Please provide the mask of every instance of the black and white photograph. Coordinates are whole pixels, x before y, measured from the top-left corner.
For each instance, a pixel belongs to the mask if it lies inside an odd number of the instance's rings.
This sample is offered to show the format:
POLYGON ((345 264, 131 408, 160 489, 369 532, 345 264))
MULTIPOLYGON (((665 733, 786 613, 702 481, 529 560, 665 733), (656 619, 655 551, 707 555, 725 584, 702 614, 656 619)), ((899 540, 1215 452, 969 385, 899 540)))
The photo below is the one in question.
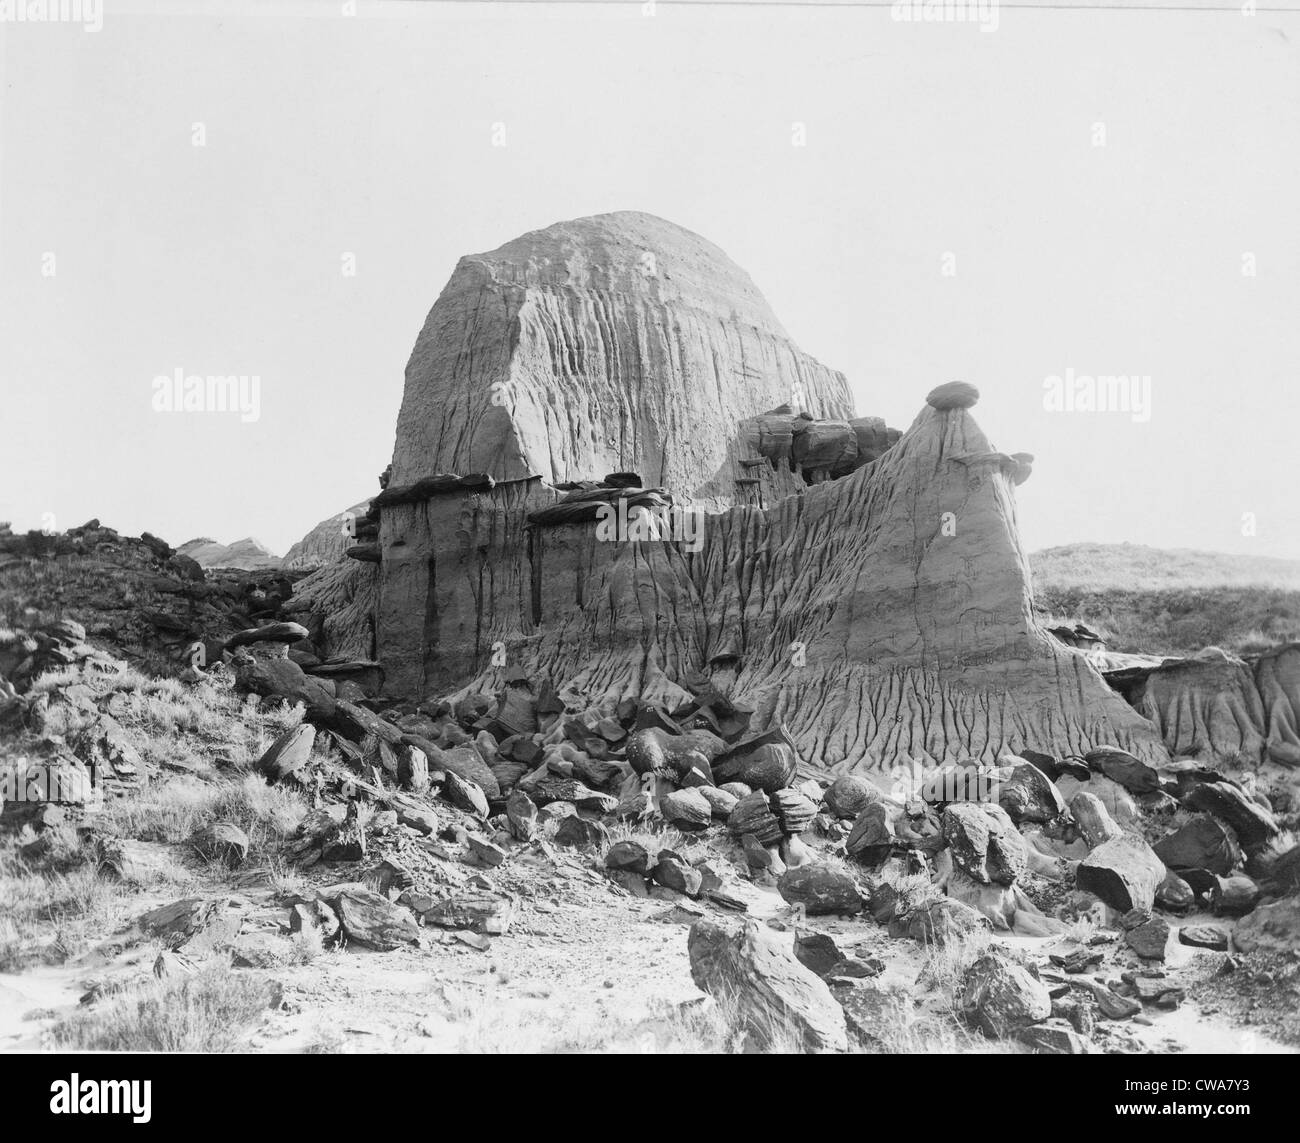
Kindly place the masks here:
MULTIPOLYGON (((337 1085, 424 1087, 403 1056, 875 1056, 870 1084, 912 1091, 910 1116, 963 1114, 910 1077, 921 1056, 949 1056, 1013 1117, 1068 1113, 1083 1130, 1130 1118, 1223 1131, 1287 1089, 1267 1059, 1300 1051, 1300 509, 1293 428, 1300 397, 1300 3, 1061 0, 0 0, 0 1047, 34 1113, 181 1127, 209 1083, 249 1083, 326 1108, 337 1085)), ((724 1100, 762 1100, 761 1074, 717 1072, 724 1100)), ((663 1073, 644 1088, 652 1108, 678 1086, 663 1073)), ((816 1106, 813 1061, 792 1097, 816 1106)))

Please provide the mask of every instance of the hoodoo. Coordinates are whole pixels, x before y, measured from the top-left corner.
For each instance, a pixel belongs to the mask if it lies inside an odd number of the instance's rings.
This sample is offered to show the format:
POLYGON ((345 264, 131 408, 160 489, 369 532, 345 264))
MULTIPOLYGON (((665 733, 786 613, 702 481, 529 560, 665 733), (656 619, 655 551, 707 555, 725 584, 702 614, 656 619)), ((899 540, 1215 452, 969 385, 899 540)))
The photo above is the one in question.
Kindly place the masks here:
POLYGON ((1145 758, 1165 757, 1157 730, 1109 688, 1085 655, 1049 636, 1033 618, 1028 565, 1017 530, 1013 487, 1029 476, 1029 459, 996 451, 970 414, 979 392, 964 381, 939 385, 905 434, 853 412, 846 380, 796 348, 748 277, 718 249, 690 232, 647 214, 620 212, 555 225, 460 262, 425 323, 408 366, 391 471, 360 524, 349 570, 325 569, 303 585, 300 599, 350 600, 347 623, 336 623, 337 643, 349 654, 383 661, 386 694, 411 700, 502 689, 508 677, 544 677, 575 707, 615 698, 677 704, 704 681, 751 710, 755 729, 783 722, 807 768, 828 772, 996 758, 1025 748, 1072 754, 1111 744, 1145 758), (362 612, 373 605, 373 647, 362 612))

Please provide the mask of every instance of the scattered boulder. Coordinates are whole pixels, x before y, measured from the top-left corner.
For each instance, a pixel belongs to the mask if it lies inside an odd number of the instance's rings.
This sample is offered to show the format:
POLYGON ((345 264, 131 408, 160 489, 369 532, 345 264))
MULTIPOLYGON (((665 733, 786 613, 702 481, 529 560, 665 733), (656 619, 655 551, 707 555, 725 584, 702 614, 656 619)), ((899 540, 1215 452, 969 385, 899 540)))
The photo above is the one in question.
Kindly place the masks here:
POLYGON ((425 923, 451 929, 463 929, 487 935, 503 935, 508 929, 514 914, 514 902, 511 898, 488 892, 468 891, 435 904, 422 915, 425 923))
POLYGON ((1143 959, 1164 960, 1171 930, 1167 922, 1158 916, 1154 916, 1125 931, 1125 942, 1143 959))
POLYGON ((952 898, 944 897, 928 903, 907 916, 907 935, 922 945, 936 944, 942 945, 951 941, 965 938, 977 932, 988 932, 992 929, 991 921, 974 908, 952 898))
POLYGON ((1030 762, 1012 756, 1005 760, 1013 763, 1009 776, 997 783, 998 804, 1003 808, 1014 823, 1047 823, 1063 815, 1067 807, 1058 789, 1048 776, 1030 762))
POLYGON ((1021 1028, 1015 1034, 1015 1038, 1035 1054, 1056 1055, 1078 1055, 1089 1054, 1092 1049, 1089 1041, 1075 1029, 1063 1023, 1040 1023, 1021 1028))
POLYGON ((202 828, 190 836, 188 844, 201 856, 209 860, 221 861, 232 869, 241 865, 247 856, 249 841, 244 831, 233 822, 217 822, 202 828))
POLYGON ((870 865, 877 864, 889 857, 893 847, 899 840, 894 824, 899 814, 898 809, 883 801, 868 803, 855 820, 845 844, 846 853, 870 865))
POLYGON ((736 1020, 758 1050, 767 1050, 781 1045, 773 1037, 780 1032, 792 1033, 807 1052, 847 1051, 847 1033, 844 1012, 824 982, 808 969, 767 930, 749 920, 738 927, 701 918, 692 925, 687 942, 693 981, 701 990, 733 1004, 736 1020))
POLYGON ((1280 827, 1271 812, 1249 797, 1239 788, 1226 782, 1208 782, 1196 786, 1182 801, 1187 808, 1211 814, 1230 826, 1241 846, 1248 850, 1264 845, 1279 832, 1280 827))
POLYGON ((697 897, 702 892, 703 875, 672 850, 664 850, 659 853, 657 861, 651 873, 651 878, 659 885, 691 897, 697 897))
POLYGON ((512 791, 506 801, 505 811, 510 830, 518 840, 527 841, 531 839, 536 831, 538 822, 538 808, 524 791, 516 789, 512 791))
POLYGON ((641 844, 631 841, 619 841, 610 847, 605 857, 605 865, 608 870, 628 870, 643 876, 648 875, 651 864, 649 852, 641 844))
POLYGON ((1214 816, 1204 815, 1195 818, 1177 830, 1156 842, 1153 849, 1166 866, 1174 870, 1203 868, 1225 877, 1241 864, 1241 852, 1232 829, 1214 816))
POLYGON ((698 792, 709 804, 712 816, 716 820, 725 821, 738 805, 739 799, 735 794, 717 787, 709 786, 698 787, 698 792))
POLYGON ((862 911, 863 901, 855 881, 851 876, 827 864, 807 864, 787 871, 779 877, 776 887, 785 901, 804 905, 807 915, 833 914, 854 915, 862 911))
POLYGON ((684 832, 694 832, 707 828, 711 821, 713 812, 710 802, 697 788, 687 788, 674 791, 666 796, 661 803, 662 816, 669 824, 684 832))
POLYGON ((825 977, 831 969, 845 959, 833 937, 828 934, 800 928, 796 933, 793 950, 795 956, 801 963, 819 976, 825 977))
POLYGON ((1210 903, 1214 912, 1225 915, 1242 915, 1254 909, 1260 898, 1261 894, 1258 884, 1250 877, 1243 875, 1220 879, 1210 894, 1210 903))
POLYGON ((605 845, 608 832, 601 823, 587 819, 577 814, 572 814, 562 820, 554 836, 555 845, 571 848, 585 848, 605 845))
POLYGON ((869 804, 882 800, 883 794, 874 784, 862 776, 850 774, 837 778, 825 792, 823 796, 824 803, 831 814, 840 819, 853 821, 869 804))
POLYGON ((1143 794, 1159 792, 1161 787, 1158 773, 1154 768, 1126 751, 1108 746, 1085 754, 1085 760, 1092 769, 1097 770, 1133 794, 1143 794))
POLYGON ((1071 800, 1069 807, 1078 828, 1090 848, 1093 848, 1122 835, 1123 830, 1112 818, 1106 806, 1096 794, 1086 790, 1080 790, 1071 800))
POLYGON ((445 774, 444 794, 452 804, 463 811, 485 820, 489 814, 489 805, 482 789, 475 783, 461 777, 452 771, 445 774))
POLYGON ((1217 951, 1227 951, 1229 936, 1226 930, 1218 926, 1206 924, 1182 926, 1178 931, 1179 942, 1185 945, 1217 951))
POLYGON ((960 1008, 966 1019, 991 1038, 1000 1039, 1013 1034, 1022 1028, 1046 1020, 1051 1014, 1051 998, 1046 985, 1032 972, 999 950, 991 950, 980 957, 966 972, 960 1008))
POLYGON ((1078 887, 1094 894, 1112 908, 1125 913, 1135 908, 1152 909, 1156 891, 1166 876, 1164 865, 1143 839, 1133 834, 1123 834, 1096 847, 1079 864, 1076 875, 1078 887))
POLYGON ((419 945, 419 935, 415 920, 408 911, 396 905, 386 897, 359 886, 344 888, 335 895, 324 898, 338 917, 342 933, 348 942, 357 944, 379 951, 390 951, 405 945, 419 945))
POLYGON ((755 790, 750 794, 741 798, 728 819, 727 828, 732 835, 739 838, 751 835, 763 845, 776 844, 783 836, 780 824, 772 810, 766 793, 762 790, 755 790))

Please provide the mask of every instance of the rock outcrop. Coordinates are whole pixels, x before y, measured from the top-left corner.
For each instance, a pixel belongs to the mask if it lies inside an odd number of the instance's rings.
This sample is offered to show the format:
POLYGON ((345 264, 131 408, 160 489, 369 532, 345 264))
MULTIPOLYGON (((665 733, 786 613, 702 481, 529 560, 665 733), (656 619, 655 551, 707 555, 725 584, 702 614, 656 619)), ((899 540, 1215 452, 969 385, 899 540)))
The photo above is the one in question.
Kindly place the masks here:
POLYGON ((301 539, 290 547, 282 562, 285 569, 310 571, 338 563, 344 559, 348 549, 357 542, 358 522, 369 510, 370 500, 366 499, 320 522, 301 539))
POLYGON ((390 696, 425 699, 457 691, 498 692, 508 668, 549 675, 558 690, 586 701, 636 698, 678 705, 685 676, 705 673, 720 689, 753 706, 756 728, 785 722, 806 765, 820 771, 872 770, 898 763, 984 760, 1032 747, 1069 755, 1112 744, 1153 760, 1165 755, 1154 729, 1108 687, 1084 656, 1058 643, 1033 618, 1028 565, 1018 537, 1013 490, 1029 463, 994 451, 969 411, 978 395, 972 386, 942 385, 896 444, 882 423, 853 418, 843 377, 795 349, 744 273, 704 240, 647 215, 617 214, 558 225, 461 262, 424 326, 409 367, 390 481, 370 508, 379 517, 378 540, 356 556, 378 561, 375 645, 390 696))
POLYGON ((1261 755, 1265 740, 1265 713, 1251 670, 1243 661, 1213 646, 1190 658, 1168 661, 1148 675, 1136 709, 1157 726, 1170 752, 1214 761, 1239 757, 1255 762, 1261 755))
POLYGON ((191 558, 204 568, 218 568, 250 571, 280 569, 282 560, 260 542, 250 536, 227 545, 205 538, 188 541, 177 549, 178 554, 191 558))

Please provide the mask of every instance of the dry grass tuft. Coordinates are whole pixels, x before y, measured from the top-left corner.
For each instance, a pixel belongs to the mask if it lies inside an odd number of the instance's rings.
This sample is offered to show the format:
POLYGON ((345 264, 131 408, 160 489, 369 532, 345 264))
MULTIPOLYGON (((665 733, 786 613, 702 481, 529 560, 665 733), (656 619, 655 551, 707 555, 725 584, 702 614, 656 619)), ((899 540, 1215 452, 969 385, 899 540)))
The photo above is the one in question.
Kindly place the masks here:
POLYGON ((218 964, 203 968, 191 977, 148 982, 89 1011, 76 1013, 53 1027, 51 1034, 55 1046, 62 1051, 106 1051, 227 1052, 240 1050, 241 1039, 273 1004, 273 988, 268 980, 218 964))

